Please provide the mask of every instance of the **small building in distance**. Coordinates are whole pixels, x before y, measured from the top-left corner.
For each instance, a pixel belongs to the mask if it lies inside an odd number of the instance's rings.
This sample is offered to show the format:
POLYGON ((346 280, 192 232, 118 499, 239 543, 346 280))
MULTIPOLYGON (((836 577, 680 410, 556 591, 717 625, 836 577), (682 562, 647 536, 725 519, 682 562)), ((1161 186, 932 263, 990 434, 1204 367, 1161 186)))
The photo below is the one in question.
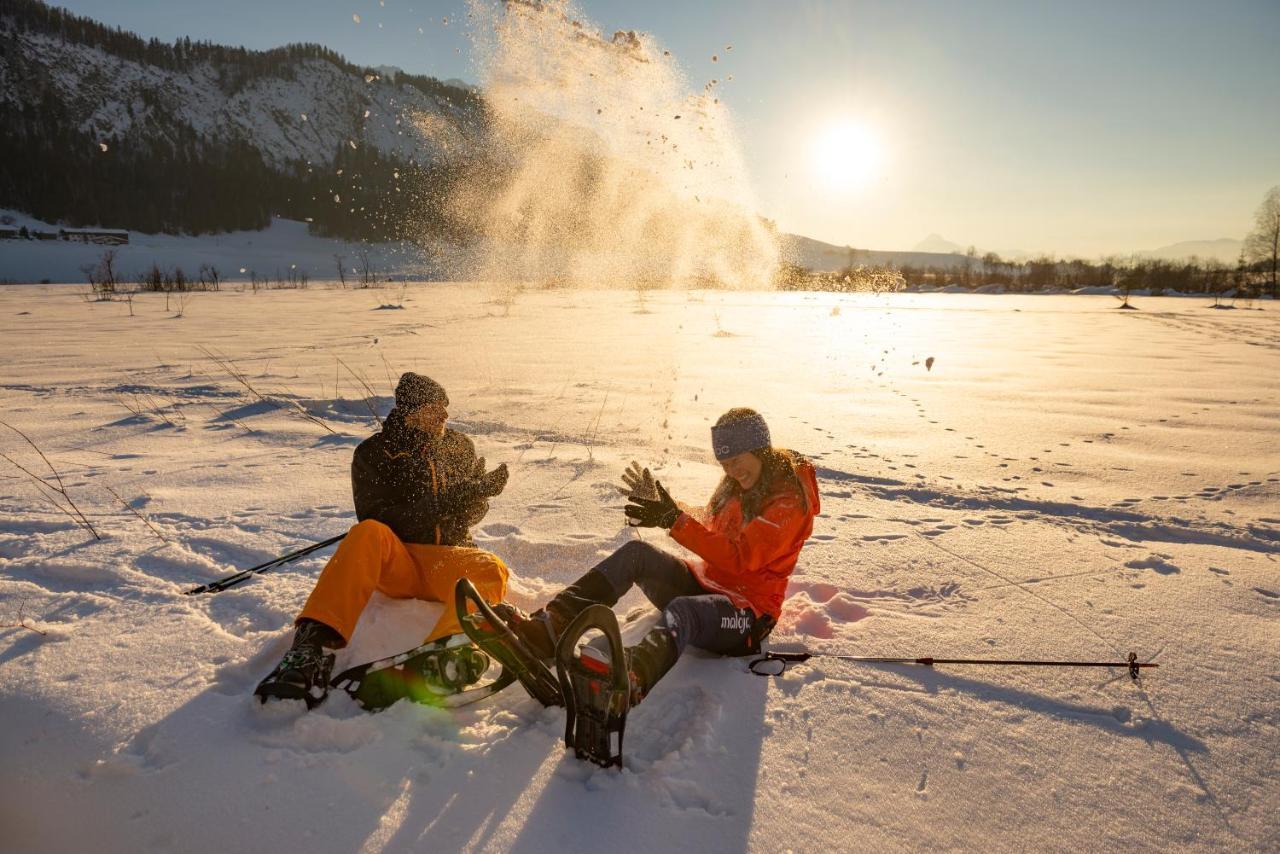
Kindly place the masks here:
POLYGON ((8 226, 0 226, 0 240, 7 239, 20 239, 19 228, 8 226))
POLYGON ((123 245, 129 243, 129 234, 127 230, 115 229, 70 229, 64 228, 59 230, 58 235, 59 239, 74 242, 90 243, 102 245, 123 245))

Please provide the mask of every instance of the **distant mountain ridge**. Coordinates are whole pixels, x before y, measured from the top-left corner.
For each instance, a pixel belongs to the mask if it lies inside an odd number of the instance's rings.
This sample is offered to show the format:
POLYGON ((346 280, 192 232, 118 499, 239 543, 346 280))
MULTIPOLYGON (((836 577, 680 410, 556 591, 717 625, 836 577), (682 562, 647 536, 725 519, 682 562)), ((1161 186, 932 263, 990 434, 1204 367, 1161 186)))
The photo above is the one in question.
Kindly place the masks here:
MULTIPOLYGON (((1221 238, 1214 240, 1200 240, 1184 241, 1148 250, 1135 250, 1128 253, 1114 253, 1121 257, 1135 256, 1144 258, 1180 261, 1195 258, 1202 260, 1214 260, 1233 264, 1238 258, 1243 245, 1243 241, 1229 238, 1221 238)), ((927 253, 933 255, 946 255, 965 256, 968 246, 955 243, 936 233, 931 233, 928 237, 916 244, 909 253, 927 253)), ((1033 253, 1022 250, 994 250, 1005 260, 1024 260, 1050 253, 1033 253)), ((975 248, 975 256, 980 258, 991 250, 983 248, 975 248)))
POLYGON ((1229 238, 1221 238, 1214 240, 1185 241, 1168 245, 1151 250, 1140 251, 1136 254, 1141 257, 1171 260, 1183 260, 1194 257, 1204 260, 1210 259, 1232 264, 1238 260, 1243 246, 1243 241, 1229 238))
MULTIPOLYGON (((888 251, 868 250, 836 245, 793 234, 781 234, 780 239, 784 260, 815 271, 831 272, 854 266, 881 266, 956 269, 971 263, 981 270, 984 250, 977 250, 972 259, 963 251, 923 251, 922 246, 959 246, 934 234, 910 251, 888 251)), ((1242 241, 1224 238, 1210 241, 1190 241, 1173 244, 1156 249, 1131 253, 1135 257, 1179 261, 1195 258, 1233 264, 1239 257, 1242 241)), ((1020 262, 1033 258, 1027 253, 999 253, 1005 262, 1020 262)))
POLYGON ((830 272, 857 266, 902 266, 950 268, 961 267, 970 260, 962 253, 911 251, 907 252, 866 250, 831 244, 795 234, 781 234, 778 239, 784 260, 815 271, 830 272))
POLYGON ((911 251, 916 252, 935 254, 964 254, 967 247, 952 242, 945 239, 937 233, 931 233, 928 237, 916 244, 911 251))

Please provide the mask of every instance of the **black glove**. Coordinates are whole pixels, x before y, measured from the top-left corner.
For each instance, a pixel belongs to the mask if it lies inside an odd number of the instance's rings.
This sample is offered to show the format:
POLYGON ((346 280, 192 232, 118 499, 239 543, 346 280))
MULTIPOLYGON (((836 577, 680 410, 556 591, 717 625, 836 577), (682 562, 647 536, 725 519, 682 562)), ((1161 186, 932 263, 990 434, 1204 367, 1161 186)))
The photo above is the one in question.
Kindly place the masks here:
POLYGON ((619 492, 630 500, 641 498, 651 500, 656 500, 658 495, 655 485, 655 480, 648 468, 642 468, 638 462, 633 461, 622 476, 623 486, 619 487, 619 492))
POLYGON ((658 499, 652 500, 633 496, 624 511, 628 519, 628 524, 634 527, 657 527, 669 530, 683 512, 658 480, 656 484, 658 499))
POLYGON ((481 490, 486 497, 493 497, 499 495, 505 487, 509 476, 507 465, 503 463, 480 478, 481 490))

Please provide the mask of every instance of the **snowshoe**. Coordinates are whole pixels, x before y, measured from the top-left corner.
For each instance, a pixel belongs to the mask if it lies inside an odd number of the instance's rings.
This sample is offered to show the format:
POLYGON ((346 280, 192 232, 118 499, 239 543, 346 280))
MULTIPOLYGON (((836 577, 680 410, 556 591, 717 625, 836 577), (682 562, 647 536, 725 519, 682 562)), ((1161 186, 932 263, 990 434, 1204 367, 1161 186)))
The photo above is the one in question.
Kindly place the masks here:
POLYGON ((485 684, 477 685, 490 668, 491 659, 464 635, 455 634, 419 646, 396 655, 348 668, 331 680, 331 687, 344 690, 366 711, 377 712, 402 699, 433 706, 453 708, 481 700, 503 689, 515 681, 515 676, 505 667, 497 678, 485 684))
POLYGON ((632 705, 633 685, 615 614, 606 605, 593 605, 584 610, 568 625, 558 641, 556 653, 557 674, 567 713, 565 736, 566 747, 574 750, 575 756, 605 767, 622 767, 622 743, 628 711, 632 705), (605 647, 588 644, 578 652, 575 647, 583 634, 593 629, 604 632, 605 647))
POLYGON ((468 578, 460 578, 455 588, 455 605, 459 621, 465 633, 479 648, 499 662, 509 674, 513 674, 530 695, 545 706, 560 706, 564 704, 558 682, 546 664, 530 649, 493 608, 486 603, 468 578), (468 601, 476 607, 474 614, 468 607, 468 601))

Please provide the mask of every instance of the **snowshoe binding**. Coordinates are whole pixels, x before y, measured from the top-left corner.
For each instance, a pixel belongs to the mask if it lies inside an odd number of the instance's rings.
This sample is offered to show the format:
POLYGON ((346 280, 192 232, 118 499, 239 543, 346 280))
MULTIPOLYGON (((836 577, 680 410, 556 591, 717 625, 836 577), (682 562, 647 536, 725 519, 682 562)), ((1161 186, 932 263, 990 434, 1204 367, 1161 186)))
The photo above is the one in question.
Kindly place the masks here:
POLYGON ((326 642, 340 644, 341 636, 323 624, 307 620, 297 628, 292 646, 276 667, 256 688, 254 694, 264 704, 270 699, 287 700, 304 700, 309 710, 320 704, 327 696, 330 675, 336 656, 326 649, 326 642))
POLYGON ((634 688, 616 617, 611 609, 603 605, 592 605, 583 611, 566 627, 557 644, 556 657, 557 673, 567 712, 565 736, 566 747, 574 750, 576 757, 604 767, 622 767, 622 743, 627 715, 633 701, 634 688), (604 644, 591 643, 576 650, 581 635, 593 629, 604 633, 604 644))
POLYGON ((461 577, 455 588, 455 605, 459 621, 465 633, 479 648, 499 662, 508 674, 512 674, 534 699, 546 706, 560 706, 564 704, 559 683, 535 651, 530 648, 494 608, 487 604, 469 580, 461 577), (476 607, 473 613, 468 606, 468 602, 476 607))
POLYGON ((515 676, 505 668, 495 680, 477 685, 490 668, 491 659, 464 635, 455 634, 427 643, 393 656, 351 667, 332 679, 331 687, 344 690, 365 710, 373 712, 382 710, 403 699, 427 705, 451 708, 473 703, 500 691, 515 681, 515 676))

